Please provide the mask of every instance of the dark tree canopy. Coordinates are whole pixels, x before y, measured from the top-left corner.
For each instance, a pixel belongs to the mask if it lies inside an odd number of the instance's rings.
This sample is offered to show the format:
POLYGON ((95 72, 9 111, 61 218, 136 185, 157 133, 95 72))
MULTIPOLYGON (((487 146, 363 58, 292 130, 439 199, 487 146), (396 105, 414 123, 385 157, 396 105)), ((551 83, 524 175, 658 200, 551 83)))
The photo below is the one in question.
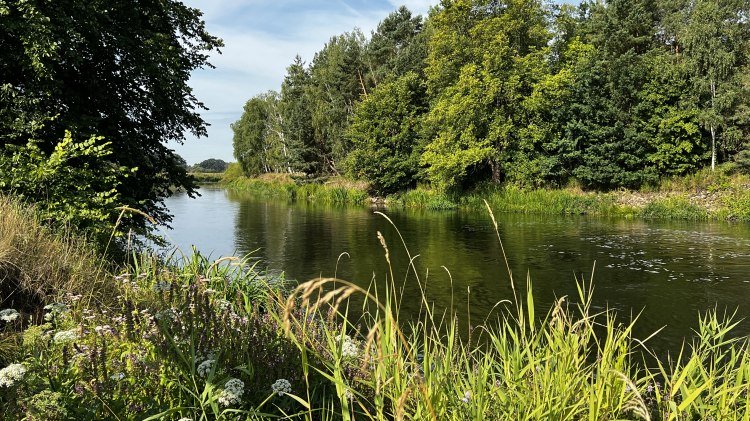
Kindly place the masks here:
POLYGON ((219 159, 211 158, 200 162, 193 167, 193 171, 202 172, 217 172, 215 173, 223 172, 227 169, 228 165, 226 161, 219 159))
MULTIPOLYGON (((222 46, 222 41, 207 32, 200 11, 173 0, 95 0, 91 1, 75 0, 5 0, 0 2, 0 143, 22 145, 32 138, 39 140, 39 148, 50 152, 68 129, 74 137, 84 139, 96 134, 111 144, 112 152, 107 158, 113 165, 138 169, 120 180, 118 191, 121 203, 143 211, 163 223, 171 220, 162 202, 176 186, 194 193, 194 183, 167 142, 183 143, 188 133, 199 137, 206 135, 206 123, 198 113, 205 108, 194 95, 188 80, 193 70, 211 66, 208 61, 210 52, 222 46)), ((135 228, 145 228, 144 219, 135 219, 129 222, 135 228)))

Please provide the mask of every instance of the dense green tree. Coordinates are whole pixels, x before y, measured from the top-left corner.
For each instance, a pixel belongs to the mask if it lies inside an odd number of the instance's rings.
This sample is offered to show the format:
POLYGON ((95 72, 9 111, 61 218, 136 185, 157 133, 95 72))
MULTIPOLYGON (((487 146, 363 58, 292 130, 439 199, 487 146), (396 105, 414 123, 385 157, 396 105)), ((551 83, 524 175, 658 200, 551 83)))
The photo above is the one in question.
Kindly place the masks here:
POLYGON ((424 89, 417 73, 410 72, 398 79, 380 84, 370 95, 357 105, 353 119, 347 133, 352 145, 352 151, 345 162, 348 173, 356 178, 362 178, 370 181, 374 192, 383 195, 393 193, 415 185, 419 168, 419 126, 421 117, 426 108, 424 89))
POLYGON ((369 77, 373 84, 377 85, 390 77, 397 77, 412 71, 420 75, 423 70, 427 52, 426 38, 423 34, 423 22, 421 16, 413 16, 406 6, 402 6, 379 23, 377 29, 373 33, 366 47, 365 56, 369 77))
POLYGON ((223 172, 228 168, 228 163, 220 159, 211 158, 200 162, 194 166, 193 171, 206 172, 213 172, 218 173, 223 172))
MULTIPOLYGON (((221 41, 207 33, 199 11, 174 0, 156 1, 3 0, 0 5, 0 143, 22 146, 32 138, 42 154, 52 154, 67 128, 82 140, 98 134, 111 144, 111 154, 98 157, 114 166, 136 169, 119 175, 117 184, 118 201, 147 213, 162 223, 170 219, 162 200, 177 186, 193 193, 194 183, 169 147, 167 142, 183 142, 188 132, 198 136, 206 136, 206 124, 198 113, 203 107, 187 82, 193 70, 209 66, 208 53, 222 45, 221 41)), ((136 217, 120 222, 129 227, 144 230, 146 220, 136 217)), ((67 165, 78 165, 77 159, 67 165)))
POLYGON ((234 155, 246 175, 257 175, 266 172, 271 172, 267 157, 265 141, 268 116, 267 95, 259 95, 247 101, 240 119, 232 124, 234 155))
POLYGON ((491 1, 469 0, 442 1, 442 9, 431 17, 430 47, 426 70, 428 88, 435 101, 425 122, 425 132, 429 141, 422 159, 431 181, 444 188, 455 187, 467 181, 466 175, 484 165, 488 167, 493 181, 498 183, 513 164, 512 153, 519 141, 516 128, 525 122, 525 115, 518 105, 533 90, 533 86, 545 71, 544 60, 550 35, 547 26, 547 13, 538 0, 491 1))
POLYGON ((730 142, 734 136, 735 143, 744 136, 736 131, 736 127, 730 127, 730 120, 736 105, 735 96, 740 95, 742 87, 737 85, 736 74, 747 65, 748 44, 750 33, 750 23, 748 19, 750 12, 750 3, 746 0, 729 0, 725 1, 707 0, 693 0, 687 4, 685 24, 680 32, 680 38, 684 48, 685 55, 691 70, 697 94, 701 120, 710 133, 711 143, 711 169, 715 168, 719 148, 724 136, 724 142, 730 142))
POLYGON ((290 156, 290 165, 293 171, 308 173, 320 173, 322 160, 316 151, 311 114, 311 101, 307 93, 310 83, 310 76, 301 58, 297 55, 294 61, 287 69, 287 73, 281 87, 280 109, 282 120, 282 129, 286 137, 290 156))
POLYGON ((363 58, 365 39, 361 32, 355 31, 332 38, 315 56, 310 67, 311 80, 307 93, 310 103, 315 144, 323 163, 321 170, 328 173, 338 173, 338 165, 349 151, 345 131, 357 101, 367 93, 366 78, 366 68, 363 58))
POLYGON ((647 115, 653 111, 643 108, 641 93, 650 76, 649 62, 646 57, 656 47, 654 36, 657 19, 656 9, 652 0, 613 0, 606 3, 593 2, 585 5, 588 10, 588 17, 581 26, 582 39, 593 46, 592 54, 584 56, 576 67, 573 94, 568 104, 569 120, 565 127, 565 136, 575 149, 568 154, 569 164, 573 174, 584 186, 596 188, 637 187, 645 182, 655 180, 656 174, 648 165, 647 157, 650 151, 649 142, 640 124, 639 115, 647 115))
POLYGON ((358 31, 334 37, 318 52, 308 69, 299 57, 287 70, 280 98, 263 97, 263 112, 256 110, 254 119, 266 121, 254 145, 244 149, 259 162, 253 171, 300 171, 310 174, 337 174, 343 167, 349 175, 369 180, 377 193, 388 193, 414 185, 418 176, 440 189, 465 189, 486 181, 538 187, 563 185, 574 180, 591 189, 636 188, 665 176, 686 174, 718 159, 727 159, 750 144, 750 0, 586 0, 577 6, 530 0, 442 0, 425 21, 402 7, 384 18, 368 40, 358 31))

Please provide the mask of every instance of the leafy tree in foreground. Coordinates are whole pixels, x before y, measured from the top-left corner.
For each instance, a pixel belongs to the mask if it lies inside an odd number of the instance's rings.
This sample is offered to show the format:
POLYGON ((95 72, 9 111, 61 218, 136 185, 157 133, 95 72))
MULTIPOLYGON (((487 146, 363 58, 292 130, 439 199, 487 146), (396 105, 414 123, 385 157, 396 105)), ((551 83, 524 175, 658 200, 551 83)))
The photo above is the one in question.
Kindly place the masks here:
MULTIPOLYGON (((0 144, 23 146, 33 138, 40 154, 51 154, 67 129, 82 139, 101 135, 111 146, 111 154, 99 158, 114 166, 135 169, 117 175, 117 198, 121 203, 142 210, 164 224, 171 219, 162 201, 176 187, 194 192, 194 182, 166 142, 183 142, 188 132, 198 136, 206 136, 206 124, 198 112, 204 108, 187 82, 193 70, 209 66, 208 53, 222 46, 221 40, 208 34, 199 10, 188 7, 178 1, 84 0, 1 0, 0 5, 0 144)), ((145 231, 146 219, 135 218, 124 222, 129 227, 145 231)), ((77 159, 66 162, 73 167, 81 165, 77 159)))
POLYGON ((22 199, 36 203, 41 217, 53 223, 65 225, 70 224, 91 234, 100 241, 104 241, 112 234, 111 215, 117 213, 116 209, 121 199, 117 189, 120 179, 130 176, 133 172, 124 167, 118 167, 107 161, 112 152, 110 142, 103 142, 100 138, 94 137, 80 142, 74 141, 70 132, 66 132, 63 139, 55 145, 54 150, 49 153, 42 150, 39 141, 30 141, 25 145, 6 144, 0 151, 0 190, 9 190, 22 199))
POLYGON ((347 171, 355 177, 369 180, 375 192, 379 194, 389 194, 415 185, 419 164, 419 140, 418 131, 421 117, 426 108, 424 97, 424 90, 417 74, 411 72, 396 80, 379 85, 368 97, 358 104, 351 124, 347 133, 352 145, 352 151, 346 162, 347 171))

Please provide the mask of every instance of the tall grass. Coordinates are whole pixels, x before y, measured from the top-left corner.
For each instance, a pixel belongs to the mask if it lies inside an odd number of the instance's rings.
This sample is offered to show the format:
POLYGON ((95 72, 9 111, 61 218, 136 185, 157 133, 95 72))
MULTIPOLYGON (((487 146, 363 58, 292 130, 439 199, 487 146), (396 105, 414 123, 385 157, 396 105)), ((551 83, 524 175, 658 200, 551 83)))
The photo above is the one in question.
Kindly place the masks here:
POLYGON ((94 301, 102 304, 111 303, 116 293, 105 269, 110 269, 95 251, 96 247, 79 236, 68 231, 54 230, 47 227, 39 218, 33 207, 20 203, 14 199, 0 195, 0 298, 3 308, 12 307, 31 312, 39 309, 45 304, 60 298, 66 294, 81 295, 88 301, 94 301))
POLYGON ((369 197, 364 186, 359 183, 353 183, 335 178, 324 183, 318 182, 303 182, 297 183, 288 175, 284 174, 280 175, 267 174, 257 178, 250 178, 242 177, 233 179, 226 184, 230 189, 246 192, 258 197, 308 201, 325 204, 352 205, 363 205, 369 202, 369 197))

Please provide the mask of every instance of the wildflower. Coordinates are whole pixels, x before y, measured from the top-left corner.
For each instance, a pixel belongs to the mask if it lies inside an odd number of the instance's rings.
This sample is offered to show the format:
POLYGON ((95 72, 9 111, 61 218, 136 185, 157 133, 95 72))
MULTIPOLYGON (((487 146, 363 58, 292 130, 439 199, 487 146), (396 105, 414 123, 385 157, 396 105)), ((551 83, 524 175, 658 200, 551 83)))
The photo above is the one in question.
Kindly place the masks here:
POLYGON ((95 331, 99 334, 103 335, 106 334, 112 335, 115 333, 113 328, 111 326, 107 325, 103 325, 101 326, 97 326, 95 327, 95 331))
POLYGON ((66 297, 67 301, 71 302, 75 302, 79 301, 82 297, 83 296, 79 294, 67 293, 66 292, 66 297))
POLYGON ((0 311, 0 320, 7 322, 13 321, 17 319, 20 315, 15 309, 4 309, 0 311))
POLYGON ((110 379, 117 381, 122 380, 125 376, 125 374, 121 372, 119 372, 110 376, 110 379))
POLYGON ((193 419, 188 417, 184 417, 182 418, 181 418, 177 421, 193 421, 193 419))
POLYGON ((356 358, 359 354, 359 349, 357 344, 352 338, 347 335, 343 335, 342 356, 345 358, 356 358))
POLYGON ((225 406, 229 406, 235 404, 241 403, 241 397, 244 392, 244 383, 240 380, 235 378, 231 378, 225 383, 224 390, 220 394, 218 399, 219 403, 225 406))
POLYGON ((17 382, 22 381, 27 370, 23 364, 11 364, 6 367, 0 370, 0 387, 9 387, 13 386, 17 382))
POLYGON ((216 302, 219 308, 223 311, 227 310, 231 308, 231 304, 228 300, 224 299, 217 299, 216 302))
POLYGON ((71 342, 77 339, 78 335, 74 329, 66 331, 60 331, 56 333, 53 338, 53 342, 59 344, 63 344, 71 342))
POLYGON ((284 394, 291 393, 292 389, 289 381, 285 379, 277 379, 271 386, 274 394, 275 393, 280 396, 284 394))
POLYGON ((471 393, 470 391, 466 391, 461 399, 461 401, 467 404, 471 401, 471 393))
POLYGON ((208 359, 199 364, 197 368, 198 375, 201 377, 206 378, 211 372, 214 368, 215 364, 215 360, 213 359, 208 359))

